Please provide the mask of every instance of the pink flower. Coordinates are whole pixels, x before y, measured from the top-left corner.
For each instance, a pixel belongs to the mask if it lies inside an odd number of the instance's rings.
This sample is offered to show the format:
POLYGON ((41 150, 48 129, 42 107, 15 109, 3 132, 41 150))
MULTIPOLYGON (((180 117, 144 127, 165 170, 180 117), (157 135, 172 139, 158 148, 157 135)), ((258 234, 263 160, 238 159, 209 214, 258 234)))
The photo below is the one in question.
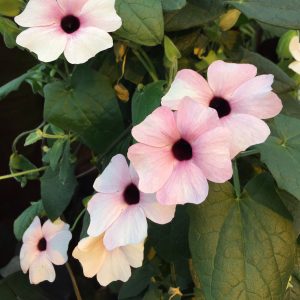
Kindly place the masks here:
POLYGON ((73 257, 79 260, 83 268, 84 276, 91 278, 97 275, 97 280, 102 286, 106 286, 112 282, 118 280, 120 280, 124 282, 128 280, 131 275, 131 266, 136 268, 142 266, 143 259, 144 243, 137 244, 116 248, 110 251, 106 249, 103 243, 103 235, 96 237, 88 237, 81 240, 73 252, 73 257))
POLYGON ((91 222, 88 231, 88 235, 96 237, 104 232, 104 245, 109 250, 122 246, 139 243, 145 239, 147 235, 147 222, 146 217, 152 221, 161 224, 169 223, 173 219, 175 212, 175 206, 166 207, 161 205, 157 202, 154 194, 147 194, 140 192, 137 187, 139 183, 139 179, 136 173, 132 167, 128 167, 127 161, 123 155, 116 155, 101 175, 95 180, 94 187, 97 192, 88 203, 87 209, 91 218, 91 222))
POLYGON ((128 157, 135 168, 140 178, 139 185, 140 190, 148 193, 157 192, 157 199, 160 203, 168 205, 172 204, 201 203, 207 197, 208 191, 207 179, 219 183, 224 182, 232 177, 232 168, 229 150, 229 134, 226 129, 220 127, 219 119, 215 110, 203 107, 192 100, 186 99, 178 106, 179 110, 175 113, 166 107, 159 107, 141 123, 133 128, 132 135, 139 143, 130 147, 128 151, 128 157))
POLYGON ((216 61, 209 66, 207 75, 208 82, 200 75, 192 70, 183 70, 179 71, 168 93, 162 99, 162 104, 176 111, 184 97, 189 97, 203 105, 217 110, 222 126, 229 129, 232 137, 231 148, 231 156, 232 158, 240 152, 245 150, 250 146, 264 142, 270 134, 270 130, 266 123, 261 120, 274 117, 281 111, 282 107, 281 101, 274 92, 272 92, 273 75, 266 75, 256 76, 257 70, 255 66, 248 64, 242 64, 226 63, 222 61, 216 61))
POLYGON ((65 264, 68 258, 67 255, 68 245, 72 236, 69 230, 69 225, 58 219, 53 224, 49 219, 41 226, 40 218, 36 217, 23 235, 23 244, 21 248, 20 257, 21 269, 25 274, 29 269, 29 276, 31 284, 37 284, 48 279, 49 282, 53 282, 55 278, 55 271, 53 265, 61 265, 65 264))
POLYGON ((121 25, 121 19, 116 13, 114 6, 115 0, 30 0, 25 9, 21 14, 15 17, 15 22, 21 26, 30 28, 18 34, 16 41, 19 45, 26 48, 35 53, 42 62, 49 62, 55 60, 63 53, 68 61, 73 64, 78 64, 83 63, 93 57, 99 52, 112 47, 114 42, 108 33, 117 30, 121 25))

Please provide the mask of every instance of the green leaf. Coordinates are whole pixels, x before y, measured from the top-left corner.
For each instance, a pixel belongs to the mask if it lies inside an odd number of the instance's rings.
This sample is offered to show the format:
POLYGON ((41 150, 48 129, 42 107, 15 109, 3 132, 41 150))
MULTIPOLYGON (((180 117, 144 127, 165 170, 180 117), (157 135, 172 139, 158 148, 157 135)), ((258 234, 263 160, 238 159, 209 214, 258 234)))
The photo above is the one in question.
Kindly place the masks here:
POLYGON ((132 120, 134 125, 135 125, 141 122, 151 113, 158 107, 160 106, 161 100, 164 94, 164 89, 165 81, 159 81, 155 82, 149 84, 144 87, 139 86, 133 96, 132 103, 132 120))
POLYGON ((107 77, 97 73, 85 66, 77 68, 72 78, 71 86, 68 86, 67 83, 60 81, 46 85, 44 90, 45 96, 44 116, 46 120, 65 130, 70 130, 76 133, 82 138, 83 142, 95 151, 100 153, 104 152, 117 136, 119 136, 123 128, 123 122, 121 114, 114 91, 107 77))
POLYGON ((31 206, 21 213, 14 223, 14 233, 16 237, 18 240, 22 240, 23 235, 26 230, 32 222, 35 217, 40 215, 44 210, 43 204, 41 200, 36 202, 31 203, 31 206))
POLYGON ((293 37, 298 35, 297 31, 295 30, 289 30, 282 35, 279 40, 276 51, 278 56, 281 58, 291 58, 292 56, 290 52, 289 47, 290 42, 293 37))
POLYGON ((186 0, 162 0, 162 2, 163 10, 167 11, 171 11, 178 10, 184 7, 186 4, 187 3, 186 0))
POLYGON ((181 59, 181 54, 180 52, 173 42, 169 37, 165 36, 164 39, 164 43, 165 55, 167 59, 171 62, 177 61, 180 57, 181 59))
POLYGON ((122 20, 122 27, 116 32, 120 37, 136 43, 147 46, 154 46, 159 44, 162 42, 164 33, 164 27, 162 7, 161 1, 153 0, 116 0, 116 9, 118 13, 122 20))
POLYGON ((252 18, 256 20, 273 25, 287 28, 296 29, 300 29, 300 18, 299 20, 300 2, 297 0, 265 0, 261 1, 253 0, 236 0, 234 1, 224 1, 227 3, 232 5, 244 13, 248 18, 252 18))
POLYGON ((278 93, 283 93, 287 90, 291 90, 296 88, 296 84, 293 79, 292 79, 281 69, 275 64, 269 60, 260 55, 260 54, 248 51, 249 50, 244 49, 243 52, 243 57, 242 62, 244 63, 248 63, 256 65, 259 74, 273 74, 275 78, 273 86, 273 89, 278 93))
POLYGON ((63 139, 59 139, 55 141, 53 145, 46 154, 43 158, 44 163, 45 162, 48 162, 53 171, 55 171, 61 158, 63 153, 64 153, 65 146, 67 141, 63 139))
POLYGON ((30 133, 26 138, 24 146, 28 146, 33 144, 42 139, 42 137, 37 131, 33 131, 35 132, 30 133))
POLYGON ((9 17, 13 17, 19 14, 21 9, 23 5, 22 0, 0 0, 0 15, 8 16, 9 17))
POLYGON ((17 36, 21 31, 16 25, 14 22, 7 18, 3 17, 0 16, 0 32, 2 35, 4 39, 5 44, 8 48, 12 48, 16 46, 16 38, 17 36))
POLYGON ((261 159, 268 167, 279 187, 287 191, 299 200, 300 200, 300 120, 291 117, 280 115, 274 119, 274 123, 272 125, 272 134, 265 143, 255 146, 261 151, 261 159))
POLYGON ((166 31, 176 31, 183 30, 203 25, 216 19, 221 15, 224 10, 223 4, 223 0, 188 0, 186 6, 180 10, 175 11, 171 12, 165 14, 165 27, 166 31))
POLYGON ((162 300, 162 294, 161 290, 159 290, 157 286, 153 284, 151 284, 148 289, 146 293, 144 294, 143 299, 144 300, 162 300))
POLYGON ((285 291, 290 274, 293 268, 296 236, 292 224, 291 217, 276 193, 274 182, 271 176, 265 173, 255 178, 248 183, 240 199, 236 199, 232 185, 228 182, 224 184, 211 184, 208 198, 204 203, 198 206, 194 205, 190 207, 190 228, 189 239, 192 256, 196 271, 200 279, 206 299, 220 299, 224 300, 241 299, 282 299, 285 291))

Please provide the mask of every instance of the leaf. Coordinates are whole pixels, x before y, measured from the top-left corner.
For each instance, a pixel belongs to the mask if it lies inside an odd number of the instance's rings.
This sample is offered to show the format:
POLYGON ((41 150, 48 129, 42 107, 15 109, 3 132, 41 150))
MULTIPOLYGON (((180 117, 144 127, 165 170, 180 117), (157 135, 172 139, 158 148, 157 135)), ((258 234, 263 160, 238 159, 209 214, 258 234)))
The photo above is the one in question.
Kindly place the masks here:
POLYGON ((273 178, 265 173, 256 177, 247 184, 240 199, 236 199, 232 185, 228 182, 224 184, 211 184, 208 198, 204 203, 198 206, 194 205, 190 207, 190 228, 189 239, 192 256, 196 271, 200 279, 206 299, 220 299, 224 300, 241 299, 282 299, 291 272, 293 268, 296 238, 290 216, 276 193, 273 178))
POLYGON ((236 0, 234 1, 224 1, 227 3, 232 5, 244 13, 248 18, 252 18, 256 20, 273 25, 287 28, 296 29, 300 29, 300 18, 299 20, 300 2, 297 0, 265 0, 261 1, 253 0, 236 0))
POLYGON ((223 0, 188 0, 186 6, 180 10, 169 12, 165 14, 165 31, 176 31, 183 30, 203 25, 216 19, 221 15, 224 10, 223 4, 223 0))
POLYGON ((155 82, 149 84, 142 88, 138 87, 133 97, 132 102, 132 120, 134 125, 135 125, 141 122, 151 113, 158 107, 160 106, 161 100, 164 94, 164 89, 165 81, 159 81, 155 82))
POLYGON ((53 171, 55 171, 57 167, 65 148, 66 143, 67 141, 63 139, 59 139, 55 141, 53 145, 46 154, 43 158, 43 161, 50 164, 50 168, 51 167, 53 171))
POLYGON ((44 116, 46 120, 65 130, 70 130, 76 133, 80 136, 84 143, 98 153, 104 152, 117 136, 119 136, 123 128, 123 122, 121 114, 114 91, 107 77, 95 72, 87 67, 83 66, 77 68, 72 78, 71 87, 68 87, 67 83, 60 81, 46 85, 44 90, 45 96, 44 116))
POLYGON ((120 37, 136 43, 147 46, 154 46, 160 44, 163 38, 164 32, 164 27, 162 7, 161 1, 153 0, 116 0, 116 4, 115 6, 118 14, 122 20, 122 27, 116 32, 120 37))
POLYGON ((33 144, 42 139, 42 137, 37 131, 33 131, 35 132, 30 133, 26 138, 24 146, 28 146, 33 144))
POLYGON ((282 115, 278 115, 274 120, 272 128, 272 134, 265 143, 255 146, 261 151, 261 160, 265 163, 275 179, 279 187, 287 191, 299 200, 300 200, 300 120, 290 117, 282 115))
POLYGON ((24 233, 32 222, 35 217, 40 215, 44 210, 43 204, 41 200, 36 202, 31 203, 31 206, 29 207, 18 216, 14 223, 14 233, 16 237, 19 241, 22 240, 23 235, 24 233))
POLYGON ((169 37, 165 36, 164 39, 164 43, 165 55, 167 59, 171 62, 177 61, 180 57, 181 59, 181 54, 180 52, 173 42, 169 37))
POLYGON ((163 10, 168 11, 172 11, 182 9, 186 4, 187 3, 186 0, 162 0, 162 2, 163 10))
POLYGON ((259 74, 273 74, 275 78, 273 86, 273 89, 278 93, 283 93, 287 90, 291 90, 296 88, 296 84, 293 79, 292 79, 281 69, 275 64, 269 60, 265 58, 259 54, 244 49, 243 52, 243 57, 242 61, 243 63, 247 63, 254 64, 258 69, 259 74))
POLYGON ((16 38, 17 36, 21 31, 16 25, 14 22, 7 18, 3 17, 0 16, 0 32, 2 35, 4 39, 5 44, 8 48, 12 48, 16 46, 16 38))
POLYGON ((9 16, 9 17, 13 17, 19 14, 23 4, 22 1, 23 0, 0 0, 0 15, 9 16))

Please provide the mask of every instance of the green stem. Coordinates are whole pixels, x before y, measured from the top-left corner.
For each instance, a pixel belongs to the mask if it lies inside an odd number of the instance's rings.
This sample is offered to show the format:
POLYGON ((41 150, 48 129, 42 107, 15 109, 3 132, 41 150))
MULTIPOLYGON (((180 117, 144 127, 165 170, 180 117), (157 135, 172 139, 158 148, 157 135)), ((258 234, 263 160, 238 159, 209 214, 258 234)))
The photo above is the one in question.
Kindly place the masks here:
POLYGON ((82 298, 77 284, 76 279, 69 263, 67 261, 66 266, 67 270, 71 279, 73 287, 76 297, 77 300, 82 300, 82 298))
POLYGON ((74 231, 74 230, 76 227, 81 218, 84 214, 86 212, 86 208, 84 208, 77 217, 73 225, 70 230, 71 232, 74 231))
POLYGON ((254 150, 250 150, 242 152, 237 156, 237 158, 251 156, 251 155, 255 155, 260 153, 260 151, 256 149, 252 149, 254 150))
POLYGON ((239 199, 241 195, 241 191, 239 175, 237 164, 237 160, 235 159, 233 162, 233 180, 235 192, 237 198, 239 199))
POLYGON ((0 176, 0 180, 2 180, 18 177, 23 176, 29 174, 35 173, 46 170, 48 167, 49 166, 45 166, 43 167, 29 170, 16 173, 14 173, 6 175, 0 176))
POLYGON ((42 132, 41 131, 41 135, 43 138, 52 139, 66 139, 67 137, 67 135, 55 135, 49 134, 42 132))

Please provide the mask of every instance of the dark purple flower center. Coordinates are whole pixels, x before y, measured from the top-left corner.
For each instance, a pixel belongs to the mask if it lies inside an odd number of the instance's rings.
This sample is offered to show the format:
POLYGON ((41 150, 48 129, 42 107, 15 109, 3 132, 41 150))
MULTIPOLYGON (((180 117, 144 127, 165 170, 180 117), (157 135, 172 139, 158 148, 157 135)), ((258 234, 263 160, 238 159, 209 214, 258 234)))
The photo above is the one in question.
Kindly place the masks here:
POLYGON ((140 192, 136 185, 133 183, 132 183, 128 185, 123 193, 124 201, 129 205, 131 205, 138 204, 140 200, 140 192))
POLYGON ((188 142, 182 138, 176 142, 173 146, 172 148, 172 152, 175 158, 180 161, 190 160, 192 158, 193 154, 192 147, 189 142, 188 142))
POLYGON ((61 27, 66 33, 70 34, 78 30, 80 26, 80 20, 76 16, 70 15, 66 15, 68 16, 63 17, 61 21, 61 27))
POLYGON ((217 111, 219 118, 221 118, 230 114, 231 110, 231 109, 230 105, 228 101, 220 97, 214 97, 210 102, 209 107, 213 108, 217 111))
POLYGON ((41 238, 38 243, 37 247, 39 251, 45 251, 47 247, 47 242, 45 238, 41 238))

